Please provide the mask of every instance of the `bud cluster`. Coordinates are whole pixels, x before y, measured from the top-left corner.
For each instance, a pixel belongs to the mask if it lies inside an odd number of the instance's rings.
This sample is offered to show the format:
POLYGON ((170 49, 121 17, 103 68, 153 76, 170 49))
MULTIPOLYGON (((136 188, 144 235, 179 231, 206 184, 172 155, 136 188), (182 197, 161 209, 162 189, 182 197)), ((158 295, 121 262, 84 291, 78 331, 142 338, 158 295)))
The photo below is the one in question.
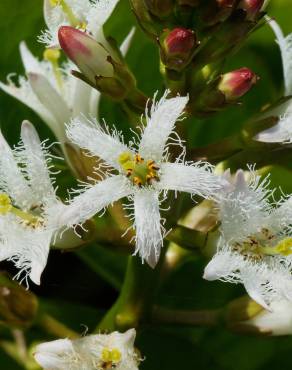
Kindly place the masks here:
POLYGON ((254 73, 248 69, 244 68, 222 75, 224 62, 235 50, 239 49, 248 36, 262 19, 264 0, 166 0, 131 0, 132 7, 140 24, 145 32, 153 38, 159 45, 162 70, 166 84, 174 94, 189 94, 190 98, 189 111, 195 114, 209 113, 222 109, 227 105, 234 102, 248 92, 257 80, 254 73))

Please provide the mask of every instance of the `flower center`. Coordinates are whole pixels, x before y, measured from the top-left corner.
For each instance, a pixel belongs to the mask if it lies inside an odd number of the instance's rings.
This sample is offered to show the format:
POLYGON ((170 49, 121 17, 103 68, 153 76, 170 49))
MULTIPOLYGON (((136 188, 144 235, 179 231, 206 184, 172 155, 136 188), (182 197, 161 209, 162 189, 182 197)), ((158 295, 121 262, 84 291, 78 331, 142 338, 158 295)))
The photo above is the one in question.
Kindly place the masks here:
POLYGON ((119 157, 118 161, 127 177, 131 180, 134 185, 141 187, 146 185, 150 185, 154 181, 159 181, 159 177, 158 174, 159 168, 156 163, 152 160, 145 160, 138 154, 134 155, 128 152, 123 152, 119 157))
POLYGON ((102 350, 101 357, 102 362, 101 367, 101 369, 112 369, 114 368, 121 362, 122 356, 121 352, 116 348, 111 349, 107 348, 105 348, 102 350))
POLYGON ((242 242, 238 242, 234 243, 233 248, 240 253, 247 257, 254 259, 260 259, 267 254, 268 256, 279 255, 287 256, 292 254, 292 238, 290 237, 284 238, 276 242, 276 237, 269 229, 263 228, 260 232, 254 235, 249 236, 246 240, 242 242))
POLYGON ((59 87, 62 88, 63 84, 63 82, 61 70, 60 70, 58 61, 61 55, 61 54, 60 50, 51 48, 49 48, 44 51, 43 56, 44 60, 45 60, 51 63, 53 70, 54 75, 56 80, 59 87))
POLYGON ((50 0, 51 5, 52 7, 61 6, 63 11, 67 18, 71 26, 77 28, 85 30, 86 28, 86 23, 79 20, 76 16, 73 11, 70 7, 65 0, 50 0))
POLYGON ((6 215, 9 213, 11 213, 18 217, 24 224, 33 228, 37 228, 39 226, 43 224, 43 219, 39 217, 28 212, 22 210, 13 206, 11 200, 8 195, 4 193, 0 193, 0 215, 6 215))

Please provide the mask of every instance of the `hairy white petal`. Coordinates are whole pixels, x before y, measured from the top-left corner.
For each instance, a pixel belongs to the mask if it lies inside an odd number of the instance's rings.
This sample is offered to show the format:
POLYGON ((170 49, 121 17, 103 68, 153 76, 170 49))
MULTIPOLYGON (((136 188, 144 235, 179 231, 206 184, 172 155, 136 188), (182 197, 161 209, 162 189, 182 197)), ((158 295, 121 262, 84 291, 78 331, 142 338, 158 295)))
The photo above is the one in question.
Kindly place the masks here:
POLYGON ((21 153, 26 166, 25 170, 27 175, 31 190, 34 194, 35 198, 40 202, 46 197, 53 197, 54 199, 55 193, 52 184, 47 166, 47 159, 46 154, 43 148, 38 135, 35 129, 31 123, 25 120, 22 125, 21 132, 21 137, 23 144, 23 149, 21 153))
POLYGON ((33 56, 33 55, 28 48, 25 42, 23 41, 22 41, 19 46, 21 58, 25 69, 26 73, 32 72, 39 73, 43 73, 43 68, 42 70, 41 64, 37 58, 33 56))
POLYGON ((29 81, 34 92, 40 101, 46 108, 54 117, 58 123, 58 127, 54 128, 58 130, 58 139, 62 142, 66 142, 65 127, 65 123, 69 122, 71 118, 71 113, 66 103, 63 99, 46 78, 42 75, 34 73, 29 73, 28 75, 29 81))
POLYGON ((10 79, 7 85, 0 82, 0 88, 6 93, 10 95, 29 107, 31 109, 38 115, 39 115, 44 122, 50 127, 52 131, 56 134, 58 125, 55 119, 52 115, 51 112, 46 109, 35 95, 28 81, 24 78, 20 76, 19 83, 20 87, 17 87, 10 79))
POLYGON ((188 97, 176 97, 167 99, 168 90, 158 102, 154 102, 149 111, 146 109, 146 117, 147 123, 141 138, 141 141, 139 147, 139 151, 142 156, 147 158, 151 158, 160 163, 164 153, 166 144, 174 128, 176 122, 181 116, 188 101, 188 97))
POLYGON ((110 177, 100 182, 93 186, 89 186, 87 190, 83 191, 80 195, 75 196, 70 204, 63 207, 63 212, 60 212, 59 219, 59 224, 70 226, 81 223, 89 219, 106 207, 119 199, 127 196, 131 193, 131 189, 128 185, 127 180, 122 176, 119 175, 110 177))
POLYGON ((277 22, 269 18, 268 17, 269 24, 273 30, 277 38, 277 41, 281 50, 283 66, 285 86, 285 90, 286 96, 291 95, 292 93, 292 34, 290 34, 286 37, 284 37, 283 33, 277 22))
POLYGON ((115 168, 119 169, 120 167, 118 160, 121 153, 130 151, 127 146, 122 143, 119 134, 115 131, 111 134, 107 128, 103 129, 96 121, 90 121, 84 118, 72 120, 70 124, 67 127, 67 135, 70 140, 81 148, 86 149, 92 154, 102 159, 115 168))
POLYGON ((237 241, 245 238, 260 230, 265 222, 266 217, 271 208, 267 198, 271 195, 271 191, 267 188, 268 182, 267 178, 262 180, 252 172, 250 172, 251 178, 248 182, 245 180, 243 171, 239 170, 236 175, 235 179, 234 188, 232 191, 228 191, 223 194, 219 193, 218 205, 221 223, 221 230, 226 241, 235 240, 237 241))
POLYGON ((268 129, 258 133, 255 137, 255 140, 262 142, 273 143, 287 143, 291 142, 292 138, 292 115, 281 119, 280 120, 276 125, 268 129))
POLYGON ((94 38, 99 39, 100 32, 103 26, 109 18, 111 15, 117 4, 119 0, 98 0, 93 2, 91 6, 87 15, 87 21, 88 25, 87 27, 88 31, 92 34, 94 38))
POLYGON ((1 132, 0 133, 0 189, 4 191, 8 194, 18 206, 26 208, 31 204, 30 190, 21 172, 17 162, 12 151, 6 141, 1 132))
POLYGON ((163 231, 161 223, 161 218, 159 208, 159 192, 148 189, 142 189, 144 190, 137 191, 134 196, 134 213, 135 217, 134 226, 136 233, 136 253, 139 254, 143 261, 145 260, 153 269, 159 260, 159 258, 161 249, 163 245, 163 231))
POLYGON ((219 191, 223 189, 224 181, 218 176, 214 175, 212 166, 208 164, 198 162, 190 165, 179 163, 161 163, 161 170, 160 181, 154 185, 159 189, 172 190, 185 192, 193 194, 197 194, 204 197, 212 197, 219 191))

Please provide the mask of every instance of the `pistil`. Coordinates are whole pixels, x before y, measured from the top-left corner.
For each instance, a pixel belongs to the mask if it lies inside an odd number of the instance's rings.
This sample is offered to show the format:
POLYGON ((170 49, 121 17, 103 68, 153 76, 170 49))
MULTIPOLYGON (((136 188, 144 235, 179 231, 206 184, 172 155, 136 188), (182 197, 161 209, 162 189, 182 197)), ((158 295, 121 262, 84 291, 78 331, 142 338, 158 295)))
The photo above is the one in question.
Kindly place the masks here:
POLYGON ((57 83, 60 89, 63 87, 63 80, 61 71, 59 65, 58 61, 61 55, 60 50, 50 48, 45 50, 43 55, 44 59, 51 63, 53 70, 54 75, 57 83))

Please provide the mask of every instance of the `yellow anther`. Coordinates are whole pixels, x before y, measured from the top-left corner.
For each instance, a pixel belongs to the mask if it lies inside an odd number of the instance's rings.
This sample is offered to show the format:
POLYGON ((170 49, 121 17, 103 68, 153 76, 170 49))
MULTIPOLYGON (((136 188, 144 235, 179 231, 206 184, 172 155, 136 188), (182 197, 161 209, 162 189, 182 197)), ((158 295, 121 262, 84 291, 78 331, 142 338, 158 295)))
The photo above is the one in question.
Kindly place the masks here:
POLYGON ((121 153, 118 159, 118 162, 122 165, 127 162, 132 160, 132 156, 131 153, 127 152, 122 152, 124 153, 121 153))
POLYGON ((142 185, 142 181, 140 177, 136 176, 133 178, 133 180, 134 184, 139 186, 140 188, 142 185))
POLYGON ((62 74, 60 69, 59 66, 58 61, 61 55, 61 54, 60 50, 51 48, 49 48, 44 51, 43 56, 44 60, 46 60, 51 63, 55 78, 59 87, 62 88, 63 84, 62 74))
POLYGON ((12 210, 13 206, 12 207, 11 201, 8 195, 4 193, 0 193, 0 214, 4 215, 8 213, 12 210))
POLYGON ((292 254, 292 239, 291 237, 289 238, 284 239, 277 244, 275 248, 276 252, 285 256, 292 254))
POLYGON ((138 163, 142 163, 144 160, 141 156, 140 154, 136 154, 135 157, 135 162, 138 163))
POLYGON ((120 362, 122 358, 122 355, 120 351, 116 348, 114 348, 113 350, 112 348, 111 355, 111 361, 115 364, 116 364, 120 362))
POLYGON ((102 351, 101 356, 101 360, 106 363, 111 361, 111 353, 110 349, 106 348, 105 347, 102 351))
POLYGON ((53 63, 57 62, 61 55, 61 53, 59 49, 57 49, 49 48, 45 50, 43 54, 43 58, 48 61, 53 63))

